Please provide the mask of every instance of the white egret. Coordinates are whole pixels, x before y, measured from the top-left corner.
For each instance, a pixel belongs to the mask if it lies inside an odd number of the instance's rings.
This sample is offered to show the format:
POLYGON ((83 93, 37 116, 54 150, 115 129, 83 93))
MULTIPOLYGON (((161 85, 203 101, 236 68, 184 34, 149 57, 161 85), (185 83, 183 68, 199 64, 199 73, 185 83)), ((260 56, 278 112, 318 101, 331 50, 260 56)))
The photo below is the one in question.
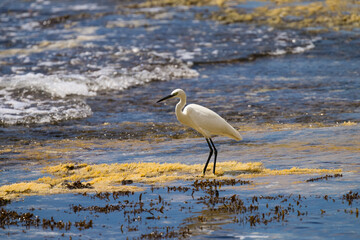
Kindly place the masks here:
POLYGON ((213 173, 215 174, 216 161, 217 157, 217 151, 211 137, 215 135, 220 135, 228 137, 237 140, 242 140, 241 134, 215 112, 209 109, 199 105, 195 104, 190 104, 185 107, 186 103, 186 96, 185 92, 181 89, 176 89, 169 95, 156 102, 158 103, 167 99, 175 98, 176 97, 181 99, 177 104, 175 110, 176 116, 179 122, 185 125, 194 129, 204 136, 207 142, 210 149, 209 155, 202 174, 205 174, 208 164, 213 153, 214 153, 214 162, 213 173))

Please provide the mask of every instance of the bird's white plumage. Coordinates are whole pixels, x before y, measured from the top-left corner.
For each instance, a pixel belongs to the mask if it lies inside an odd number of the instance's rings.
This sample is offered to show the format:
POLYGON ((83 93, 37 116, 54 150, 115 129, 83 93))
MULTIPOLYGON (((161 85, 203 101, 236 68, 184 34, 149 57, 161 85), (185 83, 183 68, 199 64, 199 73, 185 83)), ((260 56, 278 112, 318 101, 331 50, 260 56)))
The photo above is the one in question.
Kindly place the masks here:
POLYGON ((200 133, 206 138, 210 138, 215 135, 220 135, 228 137, 237 140, 241 140, 242 138, 239 132, 236 130, 234 128, 215 112, 207 108, 200 105, 194 104, 190 104, 184 108, 186 101, 186 95, 184 91, 180 89, 176 89, 170 94, 180 98, 180 102, 176 106, 175 110, 177 118, 181 123, 194 129, 200 133))
MULTIPOLYGON (((237 140, 241 140, 242 138, 238 131, 236 130, 221 117, 213 111, 200 105, 194 104, 190 104, 183 109, 183 114, 190 120, 188 126, 196 130, 200 133, 206 138, 210 138, 215 135, 220 135, 228 137, 237 140)), ((186 125, 188 124, 183 123, 186 125)), ((180 119, 179 120, 181 123, 180 119)))

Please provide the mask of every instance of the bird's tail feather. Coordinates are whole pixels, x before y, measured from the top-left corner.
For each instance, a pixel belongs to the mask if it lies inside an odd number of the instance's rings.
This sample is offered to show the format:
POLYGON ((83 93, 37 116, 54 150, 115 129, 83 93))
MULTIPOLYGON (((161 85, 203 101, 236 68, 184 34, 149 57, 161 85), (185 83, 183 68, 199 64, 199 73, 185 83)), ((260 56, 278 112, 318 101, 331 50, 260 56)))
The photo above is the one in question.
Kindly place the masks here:
POLYGON ((239 141, 243 139, 239 132, 230 125, 228 127, 230 128, 227 135, 228 137, 233 139, 239 141))

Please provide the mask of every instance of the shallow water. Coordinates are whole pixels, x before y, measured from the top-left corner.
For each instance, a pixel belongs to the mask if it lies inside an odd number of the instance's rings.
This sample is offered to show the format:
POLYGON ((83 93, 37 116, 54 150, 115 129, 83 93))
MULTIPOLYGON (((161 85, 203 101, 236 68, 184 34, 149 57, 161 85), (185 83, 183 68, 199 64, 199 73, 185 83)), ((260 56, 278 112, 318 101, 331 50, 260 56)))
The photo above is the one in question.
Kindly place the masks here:
MULTIPOLYGON (((263 175, 225 170, 217 179, 227 178, 252 182, 196 187, 196 181, 214 181, 211 174, 203 178, 196 175, 192 179, 150 183, 138 181, 125 186, 142 187, 145 191, 130 193, 93 194, 90 189, 87 195, 76 193, 41 195, 24 192, 10 203, 1 203, 6 211, 31 214, 9 220, 3 216, 16 216, 3 210, 0 235, 13 239, 22 239, 26 236, 36 239, 57 238, 156 238, 305 239, 358 239, 360 235, 358 227, 360 153, 360 82, 359 33, 358 29, 335 31, 310 31, 304 28, 289 28, 251 22, 225 24, 211 20, 210 14, 223 10, 216 5, 194 6, 155 6, 143 8, 127 2, 111 1, 25 1, 17 0, 0 2, 0 145, 0 186, 35 181, 45 176, 53 176, 43 168, 62 163, 110 164, 117 163, 162 163, 204 164, 208 153, 206 142, 197 133, 181 126, 174 116, 175 99, 159 105, 155 102, 176 88, 183 88, 188 96, 188 102, 201 104, 216 111, 241 132, 245 140, 238 142, 221 137, 213 139, 219 151, 219 162, 261 162, 266 169, 285 171, 294 167, 302 169, 342 169, 341 175, 309 172, 304 174, 263 175), (351 204, 345 196, 353 196, 351 204), (72 226, 61 225, 70 221, 72 226)), ((249 11, 266 3, 252 1, 236 5, 240 10, 249 11)), ((170 173, 178 176, 181 171, 170 173)))

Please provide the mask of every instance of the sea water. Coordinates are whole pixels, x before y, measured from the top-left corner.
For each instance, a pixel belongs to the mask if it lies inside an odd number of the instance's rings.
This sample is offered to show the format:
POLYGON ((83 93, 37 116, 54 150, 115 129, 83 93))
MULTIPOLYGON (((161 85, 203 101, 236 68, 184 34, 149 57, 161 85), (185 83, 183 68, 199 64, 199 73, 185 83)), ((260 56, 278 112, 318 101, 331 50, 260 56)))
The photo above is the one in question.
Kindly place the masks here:
MULTIPOLYGON (((290 28, 252 22, 226 23, 212 19, 211 14, 222 10, 218 5, 193 6, 161 5, 140 6, 120 1, 26 1, 17 0, 0 2, 0 186, 33 181, 51 175, 43 171, 44 167, 65 163, 108 164, 119 163, 169 163, 204 164, 208 153, 207 145, 199 134, 180 125, 174 115, 175 100, 170 100, 164 104, 155 103, 178 87, 186 91, 188 103, 197 103, 214 110, 240 131, 245 140, 238 142, 221 137, 213 139, 219 151, 218 161, 260 162, 268 169, 286 170, 291 168, 342 169, 342 174, 311 181, 326 174, 265 176, 245 179, 253 181, 250 186, 237 184, 219 188, 215 193, 213 187, 195 188, 193 180, 147 184, 135 183, 146 190, 122 196, 103 197, 94 193, 85 195, 71 194, 20 196, 2 207, 8 211, 29 212, 40 219, 56 219, 51 223, 32 224, 14 219, 12 224, 4 218, 0 235, 12 239, 28 237, 39 239, 77 237, 82 239, 103 238, 177 238, 286 239, 359 238, 358 218, 359 200, 354 193, 359 192, 359 154, 360 84, 359 31, 355 29, 316 31, 310 27, 290 28), (231 200, 239 205, 241 199, 247 208, 247 212, 237 212, 225 207, 231 200), (70 229, 55 227, 59 221, 73 223, 70 229), (114 210, 100 210, 94 206, 103 206, 118 205, 114 210), (347 193, 355 198, 352 202, 346 200, 347 193), (259 215, 261 222, 251 222, 259 215), (81 220, 89 225, 82 227, 81 220)), ((230 5, 246 12, 265 3, 252 1, 247 4, 230 5)), ((238 176, 229 170, 224 177, 238 176)))

